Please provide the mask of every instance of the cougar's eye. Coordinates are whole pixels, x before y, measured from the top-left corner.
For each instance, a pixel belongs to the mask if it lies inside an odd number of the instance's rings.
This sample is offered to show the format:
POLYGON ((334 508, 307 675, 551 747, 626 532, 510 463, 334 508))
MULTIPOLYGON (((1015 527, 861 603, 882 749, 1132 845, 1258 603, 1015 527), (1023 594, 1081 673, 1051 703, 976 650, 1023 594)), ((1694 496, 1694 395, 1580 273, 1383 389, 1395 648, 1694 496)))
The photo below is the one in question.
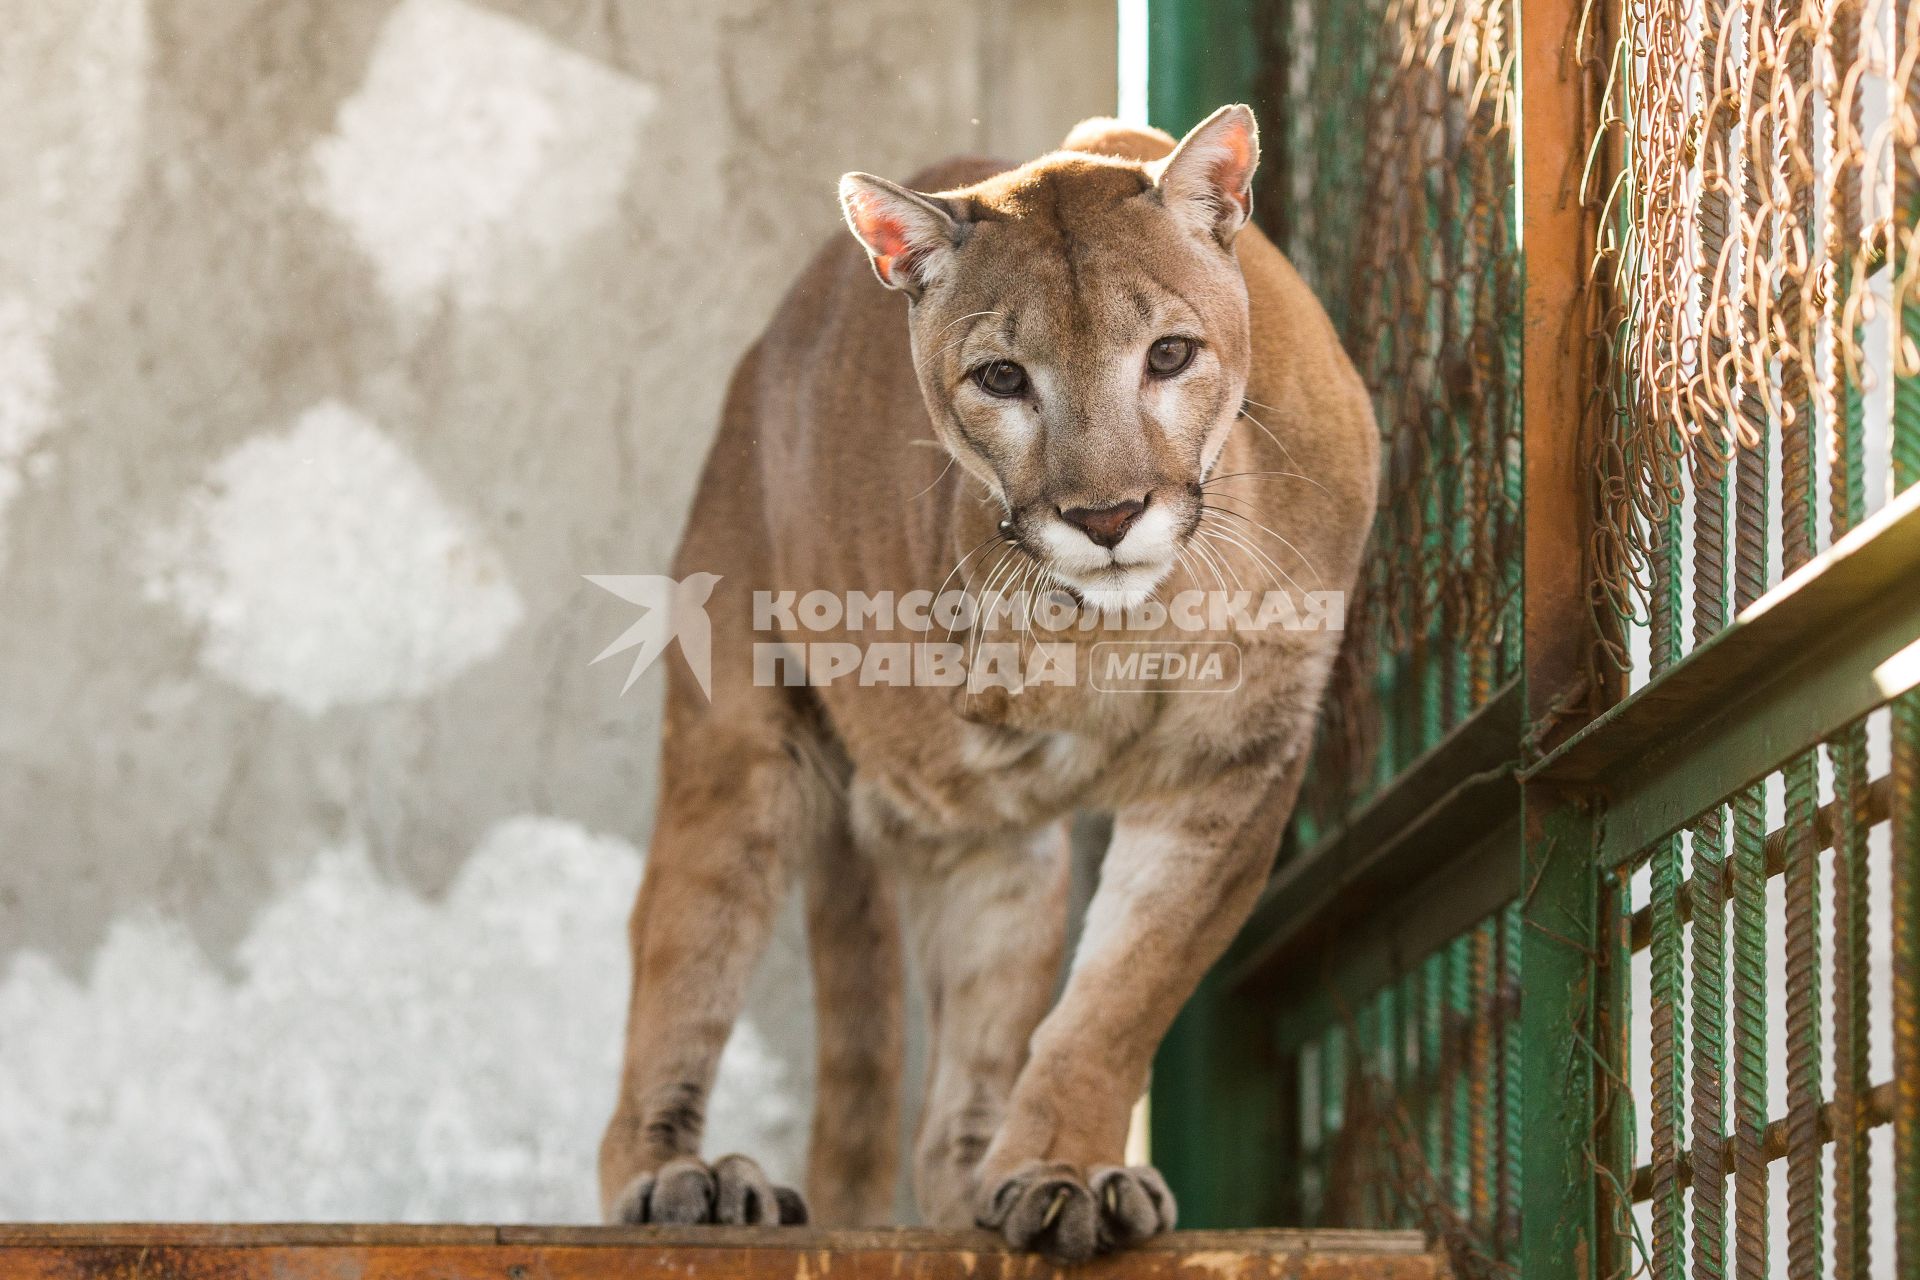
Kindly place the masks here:
POLYGON ((1195 341, 1187 337, 1168 336, 1159 339, 1150 347, 1147 356, 1147 369, 1150 375, 1161 378, 1171 377, 1184 369, 1192 360, 1196 347, 1195 341))
POLYGON ((975 382, 987 393, 999 397, 1008 398, 1018 396, 1026 390, 1028 383, 1026 372, 1021 366, 1010 361, 998 360, 980 366, 974 373, 975 382))

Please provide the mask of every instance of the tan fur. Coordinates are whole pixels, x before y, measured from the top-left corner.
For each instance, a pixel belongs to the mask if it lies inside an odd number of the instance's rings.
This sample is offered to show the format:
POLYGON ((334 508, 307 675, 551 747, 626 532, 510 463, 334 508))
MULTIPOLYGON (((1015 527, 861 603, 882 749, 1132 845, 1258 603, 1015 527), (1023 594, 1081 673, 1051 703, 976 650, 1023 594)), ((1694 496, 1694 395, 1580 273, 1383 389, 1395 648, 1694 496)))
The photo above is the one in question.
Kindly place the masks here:
MULTIPOLYGON (((889 1200, 901 1036, 896 894, 932 1009, 932 1056, 914 1180, 923 1215, 938 1225, 993 1224, 1015 1243, 1074 1258, 1172 1224, 1155 1174, 1119 1170, 1129 1114, 1171 1018, 1250 911, 1291 810, 1337 632, 1237 634, 1245 677, 1236 694, 1100 693, 1084 683, 1020 692, 831 685, 808 689, 755 687, 750 649, 754 590, 930 591, 1010 517, 1026 538, 1057 509, 1149 494, 1149 510, 1189 511, 1205 451, 1224 444, 1209 475, 1247 477, 1210 489, 1285 542, 1246 530, 1268 561, 1225 542, 1183 560, 1157 591, 1223 585, 1221 570, 1255 586, 1351 588, 1374 507, 1378 444, 1368 400, 1322 309, 1281 254, 1249 223, 1224 250, 1175 216, 1213 216, 1154 193, 1172 138, 1091 120, 1059 152, 1008 172, 982 161, 949 161, 911 184, 967 215, 966 237, 931 284, 911 285, 918 250, 880 262, 844 235, 812 261, 736 374, 675 570, 714 573, 712 702, 677 660, 670 678, 658 820, 632 930, 635 976, 624 1080, 600 1158, 608 1213, 657 1220, 699 1205, 676 1191, 697 1181, 702 1111, 720 1052, 790 876, 807 875, 820 1017, 820 1092, 808 1186, 822 1218, 863 1224, 883 1219, 889 1200), (1064 821, 1079 807, 1113 810, 1116 829, 1082 943, 1057 1003, 1064 894, 1064 821), (966 370, 1008 341, 1050 374, 1028 446, 992 436, 1018 415, 966 385, 966 370), (1132 383, 1136 350, 1168 323, 1202 331, 1204 359, 1177 388, 1132 383)), ((755 1175, 708 1169, 709 1203, 754 1203, 755 1175)), ((981 586, 992 556, 1034 557, 1026 544, 978 557, 951 580, 981 586)), ((1103 626, 1069 635, 1082 649, 1120 634, 1103 626)), ((872 639, 849 631, 790 640, 872 639)))

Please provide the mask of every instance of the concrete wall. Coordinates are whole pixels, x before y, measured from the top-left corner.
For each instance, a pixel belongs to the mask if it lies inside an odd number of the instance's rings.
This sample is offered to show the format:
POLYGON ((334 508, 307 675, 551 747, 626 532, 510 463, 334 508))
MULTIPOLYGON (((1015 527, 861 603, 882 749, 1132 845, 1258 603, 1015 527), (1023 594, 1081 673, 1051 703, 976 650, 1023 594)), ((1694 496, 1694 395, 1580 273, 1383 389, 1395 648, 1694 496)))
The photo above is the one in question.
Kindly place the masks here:
MULTIPOLYGON (((651 818, 658 673, 622 699, 623 664, 587 665, 633 612, 580 575, 664 571, 730 365, 767 316, 795 265, 836 227, 833 179, 853 166, 898 176, 952 151, 1035 154, 1114 99, 1111 0, 787 0, 0 0, 0 685, 0 1217, 589 1219, 592 1151, 610 1099, 626 973, 621 934, 651 818)), ((811 1064, 798 933, 790 917, 727 1058, 712 1145, 753 1150, 787 1176, 800 1167, 811 1064)))

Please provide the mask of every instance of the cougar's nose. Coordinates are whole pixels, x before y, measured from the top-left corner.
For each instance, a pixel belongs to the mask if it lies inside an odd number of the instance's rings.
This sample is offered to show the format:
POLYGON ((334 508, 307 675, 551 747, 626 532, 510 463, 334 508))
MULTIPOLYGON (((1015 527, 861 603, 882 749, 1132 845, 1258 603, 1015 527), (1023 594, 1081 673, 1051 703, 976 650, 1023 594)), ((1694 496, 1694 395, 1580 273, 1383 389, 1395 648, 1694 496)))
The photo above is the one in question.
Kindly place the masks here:
POLYGON ((1124 538, 1128 530, 1148 504, 1143 500, 1131 500, 1100 508, 1079 507, 1060 510, 1061 517, 1082 531, 1096 544, 1104 548, 1113 548, 1124 538))

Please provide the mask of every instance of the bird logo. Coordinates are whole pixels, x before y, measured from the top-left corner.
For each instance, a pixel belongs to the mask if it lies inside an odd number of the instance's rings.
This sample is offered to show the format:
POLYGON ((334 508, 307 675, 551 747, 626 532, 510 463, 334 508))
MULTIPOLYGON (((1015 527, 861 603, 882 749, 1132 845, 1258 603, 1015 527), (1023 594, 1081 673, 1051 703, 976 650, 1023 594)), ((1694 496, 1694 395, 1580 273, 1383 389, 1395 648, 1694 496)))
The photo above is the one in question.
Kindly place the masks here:
POLYGON ((701 572, 679 580, 661 575, 584 575, 589 582, 644 610, 639 619, 590 661, 590 665, 630 649, 639 648, 621 692, 625 694, 676 639, 689 666, 704 695, 711 701, 711 626, 704 607, 721 575, 701 572))

